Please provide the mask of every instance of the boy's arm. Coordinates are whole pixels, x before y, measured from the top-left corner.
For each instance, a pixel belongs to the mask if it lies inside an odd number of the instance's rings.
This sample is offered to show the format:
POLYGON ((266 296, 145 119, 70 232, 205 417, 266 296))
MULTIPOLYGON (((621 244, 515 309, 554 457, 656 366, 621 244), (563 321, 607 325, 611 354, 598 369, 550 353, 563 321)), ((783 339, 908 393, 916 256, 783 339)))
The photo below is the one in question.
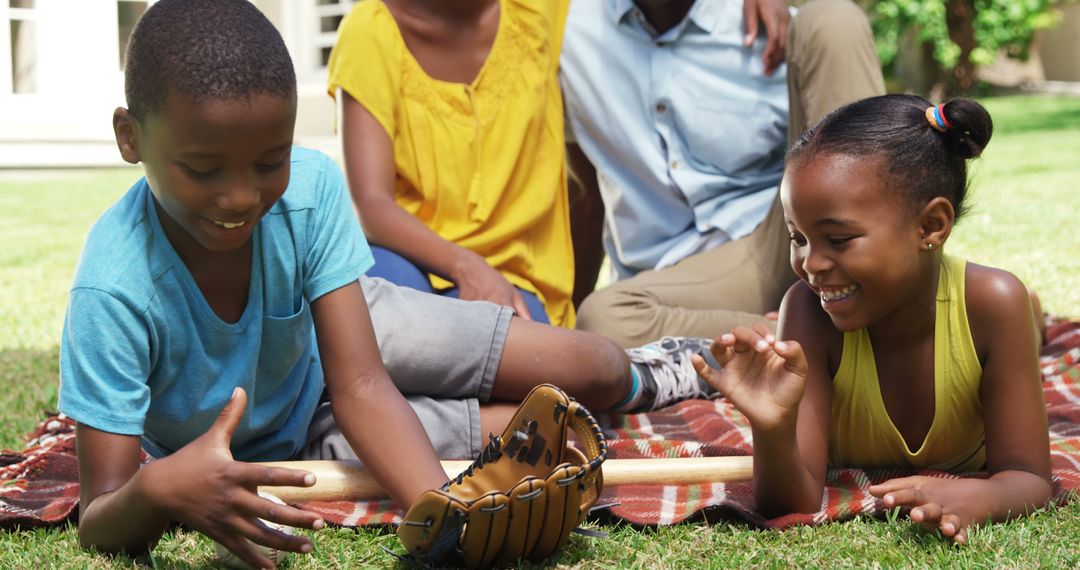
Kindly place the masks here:
POLYGON ((966 289, 969 324, 983 368, 981 395, 986 442, 986 456, 989 478, 952 480, 912 477, 889 481, 871 488, 871 493, 883 498, 885 505, 912 507, 911 518, 926 527, 939 530, 957 542, 966 542, 968 526, 989 520, 1000 521, 1022 515, 1044 504, 1051 495, 1049 441, 1045 406, 1038 364, 1038 349, 1035 334, 1028 334, 1035 326, 1027 290, 1016 277, 1006 272, 968 263, 966 289))
POLYGON ((172 455, 155 461, 140 469, 140 437, 107 433, 81 424, 76 428, 80 477, 80 543, 105 552, 143 553, 152 549, 170 522, 176 520, 207 535, 228 548, 253 567, 271 567, 271 561, 259 554, 245 538, 276 549, 308 553, 312 547, 309 538, 274 532, 255 521, 260 518, 299 528, 321 529, 322 519, 316 514, 273 503, 254 494, 257 485, 311 486, 315 476, 305 471, 258 466, 233 461, 229 447, 231 436, 246 406, 246 394, 239 388, 208 432, 172 455))
POLYGON ((467 300, 486 300, 514 308, 518 316, 532 319, 521 293, 479 254, 443 238, 397 204, 394 196, 396 180, 393 141, 384 128, 364 106, 342 89, 339 95, 342 101, 343 147, 348 185, 369 242, 392 249, 422 268, 455 283, 460 288, 460 298, 467 300))
POLYGON ((85 547, 92 546, 106 552, 125 551, 135 553, 146 552, 156 544, 169 523, 168 517, 142 499, 136 485, 127 483, 139 474, 141 446, 139 437, 104 432, 78 423, 76 435, 80 480, 79 525, 80 542, 85 547))
MULTIPOLYGON (((397 504, 407 509, 420 494, 443 484, 447 479, 430 441, 415 413, 390 379, 382 363, 365 298, 357 281, 317 298, 312 304, 317 339, 334 416, 340 430, 366 467, 397 504)), ((424 346, 418 346, 416 350, 429 350, 424 346)), ((413 322, 401 326, 416 326, 413 322)))

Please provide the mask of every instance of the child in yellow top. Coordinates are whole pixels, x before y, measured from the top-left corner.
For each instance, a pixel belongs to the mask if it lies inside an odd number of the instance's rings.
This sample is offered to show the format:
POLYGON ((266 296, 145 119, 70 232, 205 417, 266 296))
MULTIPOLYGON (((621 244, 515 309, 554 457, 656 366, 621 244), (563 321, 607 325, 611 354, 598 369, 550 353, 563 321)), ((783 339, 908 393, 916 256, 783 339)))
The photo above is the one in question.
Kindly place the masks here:
POLYGON ((369 241, 375 246, 376 266, 370 274, 420 288, 431 287, 436 292, 512 306, 520 316, 570 327, 575 323, 571 297, 574 278, 566 179, 563 115, 557 67, 568 0, 475 0, 447 3, 406 0, 361 1, 343 21, 329 61, 329 89, 332 96, 341 91, 344 156, 349 184, 369 241), (419 277, 421 286, 395 273, 391 264, 403 264, 419 277))
POLYGON ((888 95, 859 101, 833 112, 791 148, 781 192, 786 221, 791 234, 791 263, 800 280, 784 296, 776 338, 762 325, 738 329, 717 339, 712 352, 725 368, 716 371, 695 356, 696 370, 738 407, 752 423, 754 448, 754 485, 758 507, 767 514, 817 511, 821 506, 826 467, 926 467, 960 472, 986 468, 988 479, 897 478, 869 488, 888 507, 909 507, 911 519, 962 544, 971 525, 1019 516, 1045 503, 1051 494, 1048 433, 1038 365, 1032 308, 1025 286, 1011 273, 946 256, 942 250, 957 217, 964 211, 967 159, 979 156, 992 134, 992 121, 982 105, 962 98, 936 107, 916 95, 888 95))

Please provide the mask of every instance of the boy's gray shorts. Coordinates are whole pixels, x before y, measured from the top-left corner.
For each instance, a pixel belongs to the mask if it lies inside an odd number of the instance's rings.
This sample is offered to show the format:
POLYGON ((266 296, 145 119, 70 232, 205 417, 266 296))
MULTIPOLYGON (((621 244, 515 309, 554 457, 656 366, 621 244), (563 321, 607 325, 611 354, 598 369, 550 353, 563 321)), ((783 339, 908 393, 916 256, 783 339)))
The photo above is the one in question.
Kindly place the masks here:
MULTIPOLYGON (((361 277, 360 281, 369 309, 383 363, 399 391, 403 393, 419 417, 440 458, 447 459, 474 459, 482 447, 479 405, 489 400, 513 313, 511 308, 483 301, 463 301, 397 286, 379 278, 361 277)), ((323 401, 317 409, 309 430, 308 443, 302 453, 302 459, 356 459, 355 454, 336 425, 328 401, 323 401)))

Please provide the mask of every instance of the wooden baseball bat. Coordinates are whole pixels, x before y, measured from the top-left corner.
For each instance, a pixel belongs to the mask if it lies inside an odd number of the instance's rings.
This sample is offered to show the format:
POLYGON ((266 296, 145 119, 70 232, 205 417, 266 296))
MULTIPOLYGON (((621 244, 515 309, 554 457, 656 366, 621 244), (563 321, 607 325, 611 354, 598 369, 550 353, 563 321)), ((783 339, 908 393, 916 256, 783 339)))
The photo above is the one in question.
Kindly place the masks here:
MULTIPOLYGON (((603 463, 604 486, 614 486, 632 484, 694 484, 727 482, 744 480, 752 478, 752 456, 727 456, 723 457, 639 459, 611 459, 603 463)), ((307 461, 267 462, 260 465, 306 470, 316 475, 316 483, 311 487, 259 487, 287 502, 348 500, 361 500, 385 497, 385 493, 371 475, 356 461, 313 460, 307 461)), ((456 476, 473 462, 467 460, 441 461, 448 477, 456 476)))

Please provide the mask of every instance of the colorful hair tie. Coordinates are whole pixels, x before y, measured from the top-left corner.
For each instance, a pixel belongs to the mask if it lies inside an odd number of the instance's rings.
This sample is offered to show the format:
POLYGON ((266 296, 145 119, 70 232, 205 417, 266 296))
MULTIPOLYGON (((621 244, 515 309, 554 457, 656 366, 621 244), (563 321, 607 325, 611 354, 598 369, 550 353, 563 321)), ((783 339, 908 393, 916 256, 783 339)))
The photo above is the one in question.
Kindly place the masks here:
POLYGON ((943 105, 942 105, 928 107, 925 112, 925 116, 932 127, 936 130, 943 133, 952 128, 951 124, 947 120, 943 112, 943 105))

